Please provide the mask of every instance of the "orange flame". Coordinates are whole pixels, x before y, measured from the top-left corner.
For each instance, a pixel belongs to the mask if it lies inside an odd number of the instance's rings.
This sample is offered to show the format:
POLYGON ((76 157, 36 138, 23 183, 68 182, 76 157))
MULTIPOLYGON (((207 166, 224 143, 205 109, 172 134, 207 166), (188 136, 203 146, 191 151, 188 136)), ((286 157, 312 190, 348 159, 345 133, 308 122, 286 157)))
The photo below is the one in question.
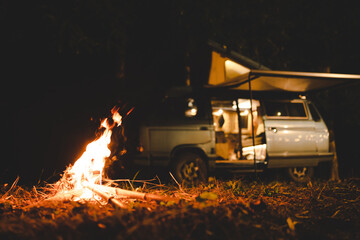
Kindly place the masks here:
POLYGON ((82 183, 87 180, 90 183, 96 183, 101 184, 102 175, 105 165, 106 158, 110 156, 111 152, 108 146, 111 140, 112 130, 115 126, 120 126, 122 122, 122 116, 118 113, 119 108, 115 107, 111 110, 112 116, 113 124, 110 124, 108 119, 106 119, 101 122, 100 129, 104 128, 105 129, 101 136, 97 139, 87 145, 86 150, 79 159, 75 162, 73 166, 68 168, 65 173, 66 176, 71 176, 70 182, 72 183, 74 189, 80 189, 84 190, 84 194, 79 199, 89 198, 93 198, 93 194, 90 190, 83 188, 82 183))

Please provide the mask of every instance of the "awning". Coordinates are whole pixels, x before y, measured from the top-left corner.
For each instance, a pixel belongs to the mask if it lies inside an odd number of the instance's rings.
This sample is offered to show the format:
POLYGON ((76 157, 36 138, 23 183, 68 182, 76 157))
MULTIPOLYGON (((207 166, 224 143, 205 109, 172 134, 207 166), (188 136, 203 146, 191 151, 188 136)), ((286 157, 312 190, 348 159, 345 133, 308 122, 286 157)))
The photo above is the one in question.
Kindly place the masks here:
POLYGON ((282 91, 303 93, 323 89, 353 82, 353 80, 360 80, 360 75, 354 74, 321 73, 307 72, 279 71, 273 71, 263 66, 259 69, 255 69, 251 66, 246 66, 238 60, 228 57, 223 53, 221 54, 213 50, 212 55, 212 60, 208 85, 215 87, 228 87, 240 90, 249 90, 249 86, 248 81, 251 80, 251 87, 252 91, 282 91))

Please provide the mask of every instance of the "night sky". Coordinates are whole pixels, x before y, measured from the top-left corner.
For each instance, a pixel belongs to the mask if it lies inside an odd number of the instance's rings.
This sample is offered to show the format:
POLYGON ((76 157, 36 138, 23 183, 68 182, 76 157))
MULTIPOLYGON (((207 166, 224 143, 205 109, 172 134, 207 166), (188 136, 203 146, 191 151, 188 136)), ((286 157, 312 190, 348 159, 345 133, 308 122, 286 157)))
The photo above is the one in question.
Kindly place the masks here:
MULTIPOLYGON (((206 41, 211 38, 275 70, 316 71, 327 71, 343 73, 360 73, 360 19, 357 6, 336 1, 275 1, 251 0, 209 1, 205 3, 190 1, 102 1, 90 0, 68 1, 27 1, 5 0, 0 3, 0 18, 1 96, 1 124, 3 133, 0 183, 12 182, 19 174, 21 184, 29 184, 56 179, 63 170, 80 156, 88 142, 93 140, 100 118, 106 117, 115 104, 138 101, 159 95, 170 86, 181 86, 185 84, 187 65, 191 70, 191 84, 200 85, 206 81, 209 56, 206 41)), ((360 98, 358 93, 359 85, 348 88, 343 88, 325 92, 314 96, 327 121, 332 121, 335 125, 340 161, 340 173, 344 176, 360 176, 360 171, 352 166, 360 160, 356 150, 358 141, 350 140, 359 136, 360 98)))

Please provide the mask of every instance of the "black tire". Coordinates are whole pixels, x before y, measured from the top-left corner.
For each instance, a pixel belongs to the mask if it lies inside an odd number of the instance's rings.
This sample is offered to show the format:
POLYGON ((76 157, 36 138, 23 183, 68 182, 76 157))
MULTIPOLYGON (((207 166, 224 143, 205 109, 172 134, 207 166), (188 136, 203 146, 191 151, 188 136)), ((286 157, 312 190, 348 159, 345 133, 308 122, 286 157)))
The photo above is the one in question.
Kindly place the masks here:
POLYGON ((310 181, 314 174, 314 168, 312 167, 294 167, 292 168, 288 168, 288 174, 291 180, 295 181, 296 182, 300 182, 302 183, 310 181))
POLYGON ((176 156, 174 164, 172 169, 174 176, 178 182, 187 185, 195 185, 201 182, 206 182, 207 178, 207 168, 206 164, 204 160, 200 155, 190 152, 186 152, 176 156))

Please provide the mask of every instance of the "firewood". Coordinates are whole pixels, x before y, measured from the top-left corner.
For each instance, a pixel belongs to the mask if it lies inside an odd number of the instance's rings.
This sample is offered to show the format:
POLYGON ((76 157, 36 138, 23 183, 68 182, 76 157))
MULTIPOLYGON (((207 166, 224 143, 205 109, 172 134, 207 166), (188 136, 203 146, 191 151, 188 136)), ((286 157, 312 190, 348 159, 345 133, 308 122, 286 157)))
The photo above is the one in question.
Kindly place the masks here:
POLYGON ((102 192, 107 192, 114 196, 119 197, 124 197, 136 199, 146 200, 165 201, 167 202, 172 201, 177 202, 181 199, 164 196, 162 196, 150 193, 144 193, 127 190, 121 189, 121 188, 105 186, 101 185, 93 184, 91 185, 102 192))
POLYGON ((126 205, 124 204, 107 193, 98 189, 99 188, 97 187, 102 185, 92 184, 91 184, 87 182, 82 182, 83 186, 94 192, 96 194, 102 198, 106 201, 113 204, 115 206, 121 208, 126 208, 126 205))
POLYGON ((73 201, 73 200, 78 198, 83 194, 84 190, 82 189, 78 189, 76 190, 71 190, 64 192, 62 191, 53 196, 46 199, 46 201, 73 201))

